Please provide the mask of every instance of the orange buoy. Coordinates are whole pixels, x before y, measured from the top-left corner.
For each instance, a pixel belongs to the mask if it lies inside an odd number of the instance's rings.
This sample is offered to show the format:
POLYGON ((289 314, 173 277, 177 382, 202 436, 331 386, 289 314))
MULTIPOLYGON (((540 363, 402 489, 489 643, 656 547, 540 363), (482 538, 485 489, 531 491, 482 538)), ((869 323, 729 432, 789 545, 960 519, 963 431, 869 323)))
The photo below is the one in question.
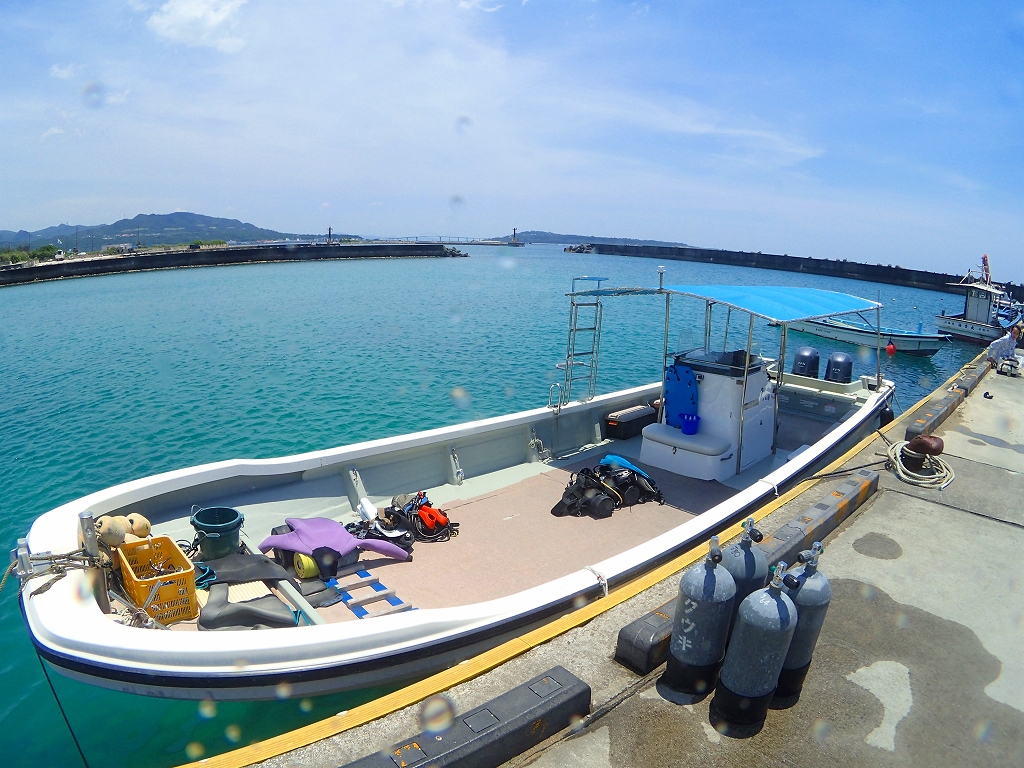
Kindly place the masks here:
POLYGON ((896 347, 894 343, 890 340, 888 344, 886 345, 885 350, 887 354, 892 355, 896 353, 896 347))

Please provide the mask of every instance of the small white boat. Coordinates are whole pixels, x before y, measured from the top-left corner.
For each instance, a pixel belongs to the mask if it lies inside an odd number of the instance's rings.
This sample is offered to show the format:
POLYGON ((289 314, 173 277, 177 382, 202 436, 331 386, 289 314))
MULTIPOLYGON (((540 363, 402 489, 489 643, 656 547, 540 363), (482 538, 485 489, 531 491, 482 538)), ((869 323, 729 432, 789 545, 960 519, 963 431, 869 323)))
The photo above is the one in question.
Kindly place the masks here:
POLYGON ((887 349, 891 343, 896 352, 918 356, 932 356, 950 341, 951 336, 944 334, 924 334, 920 325, 917 332, 883 327, 877 329, 867 322, 857 322, 844 318, 828 318, 821 320, 812 320, 792 323, 789 329, 826 338, 869 347, 887 349))
MULTIPOLYGON (((226 700, 308 695, 409 681, 459 662, 594 599, 709 537, 816 471, 887 418, 895 387, 878 372, 829 381, 772 370, 771 361, 751 353, 755 318, 789 322, 877 308, 873 301, 804 287, 660 286, 649 289, 574 290, 564 383, 554 388, 548 407, 437 429, 278 459, 223 461, 135 480, 76 499, 38 517, 15 552, 23 612, 36 652, 67 676, 118 690, 161 697, 226 700), (199 631, 195 620, 181 620, 170 627, 138 626, 141 606, 117 589, 118 581, 79 539, 81 522, 137 512, 150 518, 155 536, 192 540, 191 507, 229 507, 244 514, 243 544, 251 550, 287 518, 324 518, 346 523, 360 520, 359 507, 384 507, 395 494, 421 490, 461 526, 459 535, 443 543, 417 543, 411 562, 361 552, 358 564, 338 572, 338 591, 348 597, 331 606, 314 608, 304 598, 306 584, 258 583, 256 592, 295 609, 296 626, 238 631, 199 631), (670 354, 666 335, 666 371, 688 371, 695 385, 694 435, 672 425, 676 397, 662 381, 595 397, 602 301, 611 295, 664 295, 667 327, 672 299, 705 302, 704 346, 670 354), (609 518, 552 515, 574 473, 611 453, 627 458, 655 480, 666 501, 619 508, 609 518), (647 403, 663 394, 662 418, 626 440, 608 438, 607 415, 647 403), (713 349, 713 319, 717 307, 751 316, 745 349, 713 349), (54 553, 71 553, 83 567, 59 576, 54 553), (588 392, 572 400, 573 382, 586 382, 588 392)), ((243 614, 251 594, 226 598, 243 614)))

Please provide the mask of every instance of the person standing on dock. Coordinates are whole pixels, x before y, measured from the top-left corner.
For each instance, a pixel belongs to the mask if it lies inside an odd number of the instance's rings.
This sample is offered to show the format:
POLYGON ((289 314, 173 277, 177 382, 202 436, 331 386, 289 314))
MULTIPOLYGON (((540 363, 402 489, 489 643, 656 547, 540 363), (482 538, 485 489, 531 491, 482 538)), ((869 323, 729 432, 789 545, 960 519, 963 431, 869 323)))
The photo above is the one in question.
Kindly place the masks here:
POLYGON ((1020 336, 1020 325, 1014 325, 1009 329, 1005 335, 991 344, 989 348, 988 361, 996 366, 1002 361, 1006 359, 1017 359, 1016 350, 1018 340, 1020 336))

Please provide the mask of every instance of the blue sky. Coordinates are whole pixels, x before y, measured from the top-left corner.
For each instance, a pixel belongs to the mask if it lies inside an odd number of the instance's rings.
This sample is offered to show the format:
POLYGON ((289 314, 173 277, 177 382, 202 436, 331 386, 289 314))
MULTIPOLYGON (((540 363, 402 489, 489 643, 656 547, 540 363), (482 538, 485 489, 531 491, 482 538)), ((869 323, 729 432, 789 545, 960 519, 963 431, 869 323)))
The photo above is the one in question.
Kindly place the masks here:
POLYGON ((5 1, 0 14, 0 229, 35 229, 61 222, 95 224, 133 215, 184 210, 231 217, 290 232, 344 231, 365 235, 492 235, 525 229, 685 241, 692 244, 963 271, 989 252, 997 278, 1024 280, 1024 3, 881 3, 615 2, 587 0, 216 0, 31 2, 5 1))

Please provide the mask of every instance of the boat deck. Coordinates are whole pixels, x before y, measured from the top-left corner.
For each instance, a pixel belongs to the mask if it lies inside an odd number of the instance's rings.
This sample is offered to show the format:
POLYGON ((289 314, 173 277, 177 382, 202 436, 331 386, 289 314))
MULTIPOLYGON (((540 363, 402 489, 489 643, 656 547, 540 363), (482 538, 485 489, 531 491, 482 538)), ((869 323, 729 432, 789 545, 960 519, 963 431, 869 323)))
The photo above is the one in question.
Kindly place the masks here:
MULTIPOLYGON (((415 544, 412 562, 401 562, 370 552, 363 552, 358 565, 412 608, 440 608, 477 603, 504 597, 549 582, 649 540, 707 511, 785 462, 791 451, 815 441, 832 424, 788 413, 779 428, 780 452, 724 483, 686 478, 639 462, 642 437, 607 441, 547 462, 526 463, 465 480, 462 485, 446 485, 425 489, 433 504, 460 524, 459 535, 445 542, 415 544), (595 465, 605 454, 623 455, 651 474, 664 496, 665 504, 651 502, 617 510, 609 519, 551 515, 551 508, 559 501, 572 473, 595 465)), ((356 519, 351 512, 341 512, 344 490, 338 477, 327 477, 263 489, 247 490, 216 502, 239 509, 245 516, 243 539, 252 550, 287 517, 325 516, 346 523, 356 519)), ((185 513, 155 521, 154 533, 189 541, 194 533, 185 513)), ((316 610, 330 623, 358 619, 344 602, 316 610)), ((366 606, 371 616, 391 607, 385 600, 366 606)), ((175 624, 177 630, 195 629, 195 621, 175 624)), ((339 578, 339 587, 359 579, 356 575, 339 578)), ((364 589, 352 594, 357 598, 372 594, 364 589)), ((390 501, 373 498, 379 507, 390 501)))

